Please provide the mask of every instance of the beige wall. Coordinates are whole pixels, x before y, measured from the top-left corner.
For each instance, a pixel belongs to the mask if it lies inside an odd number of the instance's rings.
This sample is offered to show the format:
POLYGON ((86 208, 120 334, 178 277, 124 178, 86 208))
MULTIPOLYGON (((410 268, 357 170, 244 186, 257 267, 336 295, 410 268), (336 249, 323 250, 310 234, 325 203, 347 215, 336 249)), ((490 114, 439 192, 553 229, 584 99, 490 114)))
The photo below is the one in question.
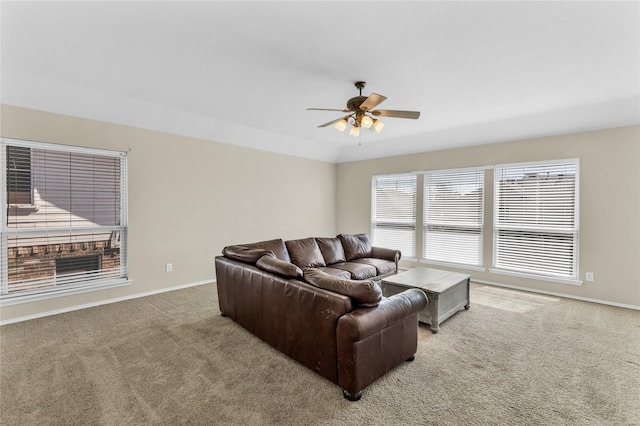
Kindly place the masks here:
MULTIPOLYGON (((459 270, 478 280, 624 305, 640 308, 640 126, 628 127, 548 137, 441 151, 339 164, 336 169, 338 186, 337 217, 338 232, 370 232, 370 196, 372 175, 401 172, 432 170, 522 162, 580 158, 580 209, 579 262, 580 278, 584 280, 586 270, 595 273, 595 282, 584 282, 579 286, 520 278, 483 272, 459 270)), ((485 211, 484 267, 490 269, 492 260, 492 170, 486 174, 485 211)), ((419 266, 414 263, 404 266, 419 266)))
MULTIPOLYGON (((372 160, 340 164, 332 164, 163 133, 2 105, 0 113, 0 134, 5 137, 117 150, 129 151, 129 257, 131 286, 5 307, 0 312, 2 321, 214 279, 213 258, 225 245, 279 237, 289 239, 318 235, 334 235, 339 232, 369 232, 371 176, 377 174, 572 158, 580 158, 580 278, 587 271, 595 272, 596 281, 577 286, 497 275, 486 272, 468 271, 475 279, 625 305, 640 307, 640 127, 636 126, 372 160), (164 273, 164 264, 173 263, 174 273, 164 273)), ((485 267, 491 267, 491 202, 485 208, 485 267)), ((492 198, 491 175, 487 174, 486 198, 492 198)))
POLYGON ((214 279, 214 258, 225 245, 274 238, 290 239, 324 235, 335 236, 336 165, 186 137, 20 108, 5 105, 1 107, 0 133, 4 137, 116 150, 128 151, 129 193, 129 275, 133 282, 130 286, 4 307, 0 312, 1 321, 148 292, 214 279), (173 273, 164 272, 166 263, 173 263, 173 273))

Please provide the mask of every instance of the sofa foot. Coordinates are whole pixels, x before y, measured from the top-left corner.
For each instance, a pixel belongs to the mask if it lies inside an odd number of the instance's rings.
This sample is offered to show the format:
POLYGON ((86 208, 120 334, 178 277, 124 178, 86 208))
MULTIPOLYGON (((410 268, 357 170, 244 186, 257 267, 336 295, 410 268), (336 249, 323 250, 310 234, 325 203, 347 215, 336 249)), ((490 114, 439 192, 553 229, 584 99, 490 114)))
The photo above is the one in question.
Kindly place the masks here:
POLYGON ((221 312, 221 316, 223 317, 227 317, 227 315, 223 312, 221 312))
POLYGON ((406 362, 411 362, 415 360, 415 354, 406 359, 406 362))
POLYGON ((343 389, 343 396, 350 401, 357 401, 361 399, 362 395, 362 391, 357 392, 354 396, 345 389, 343 389))

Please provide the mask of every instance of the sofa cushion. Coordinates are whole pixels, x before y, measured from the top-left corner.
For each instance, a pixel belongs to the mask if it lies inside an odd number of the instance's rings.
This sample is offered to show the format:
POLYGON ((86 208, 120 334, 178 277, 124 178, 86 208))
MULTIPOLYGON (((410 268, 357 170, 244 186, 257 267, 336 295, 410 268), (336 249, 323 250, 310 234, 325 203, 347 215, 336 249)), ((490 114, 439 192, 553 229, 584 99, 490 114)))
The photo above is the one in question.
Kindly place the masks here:
POLYGON ((330 275, 335 276, 340 278, 349 279, 351 278, 351 273, 345 270, 333 268, 331 267, 317 267, 316 269, 320 270, 330 275))
POLYGON ((303 272, 299 267, 292 263, 283 261, 271 256, 267 255, 261 257, 256 263, 257 267, 268 272, 271 272, 285 277, 298 278, 303 278, 303 272))
POLYGON ((344 250, 341 242, 339 238, 316 238, 316 241, 319 247, 325 262, 328 265, 341 262, 345 262, 346 258, 344 250))
POLYGON ((262 249, 254 248, 250 248, 246 246, 242 245, 234 245, 225 247, 222 252, 224 256, 229 258, 235 260, 241 261, 247 263, 256 263, 258 259, 266 255, 272 258, 276 256, 270 251, 262 249))
POLYGON ((358 280, 363 280, 375 277, 377 274, 377 269, 373 266, 359 263, 351 262, 340 262, 342 263, 332 264, 331 267, 332 268, 343 270, 349 272, 351 276, 351 279, 358 280))
POLYGON ((382 275, 390 273, 395 272, 396 268, 395 262, 377 258, 361 258, 359 259, 355 259, 351 262, 364 264, 374 266, 377 271, 377 275, 382 275))
POLYGON ((326 266, 324 259, 314 237, 309 238, 286 241, 285 243, 288 251, 291 258, 291 262, 302 268, 312 268, 318 266, 326 266))
POLYGON ((291 259, 287 251, 287 249, 282 239, 274 239, 270 240, 247 244, 242 245, 251 248, 256 248, 265 250, 273 252, 276 258, 287 262, 291 262, 291 259))
POLYGON ((304 279, 309 283, 317 287, 345 295, 350 297, 355 304, 366 307, 372 307, 378 305, 382 298, 382 292, 379 286, 375 283, 369 280, 352 280, 339 278, 328 274, 315 268, 309 268, 304 271, 304 279))
POLYGON ((341 240, 346 256, 346 260, 348 261, 359 258, 370 257, 372 248, 371 242, 367 234, 356 234, 352 235, 348 234, 341 234, 337 236, 341 240))

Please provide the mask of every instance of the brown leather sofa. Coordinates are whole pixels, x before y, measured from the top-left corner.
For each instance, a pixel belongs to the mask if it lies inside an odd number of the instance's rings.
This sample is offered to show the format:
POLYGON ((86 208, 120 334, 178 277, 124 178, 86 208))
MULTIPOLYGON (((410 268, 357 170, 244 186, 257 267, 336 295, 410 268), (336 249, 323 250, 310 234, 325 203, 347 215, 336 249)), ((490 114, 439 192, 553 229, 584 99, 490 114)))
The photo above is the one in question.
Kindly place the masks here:
POLYGON ((371 247, 367 234, 341 235, 336 238, 309 238, 284 242, 280 239, 225 247, 222 255, 215 258, 216 276, 220 311, 265 342, 312 370, 342 387, 345 399, 359 400, 363 389, 400 363, 413 360, 417 349, 418 312, 426 307, 427 299, 423 292, 412 289, 385 299, 375 280, 396 272, 400 253, 396 251, 371 247))

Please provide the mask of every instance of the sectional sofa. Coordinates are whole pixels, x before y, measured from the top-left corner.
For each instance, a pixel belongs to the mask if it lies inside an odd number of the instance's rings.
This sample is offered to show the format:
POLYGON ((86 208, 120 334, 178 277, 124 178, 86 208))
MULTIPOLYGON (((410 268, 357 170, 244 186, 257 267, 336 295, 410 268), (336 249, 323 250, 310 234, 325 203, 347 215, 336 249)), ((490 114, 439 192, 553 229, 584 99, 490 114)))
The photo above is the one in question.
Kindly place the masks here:
POLYGON ((423 292, 412 289, 388 298, 383 297, 377 281, 384 277, 397 272, 397 263, 400 257, 400 251, 372 247, 367 234, 348 235, 342 234, 334 238, 308 238, 286 241, 279 239, 224 247, 222 256, 215 257, 216 278, 221 315, 228 317, 270 345, 317 373, 342 387, 344 397, 353 401, 360 399, 364 388, 404 361, 412 361, 417 349, 418 312, 426 307, 427 299, 423 292))

